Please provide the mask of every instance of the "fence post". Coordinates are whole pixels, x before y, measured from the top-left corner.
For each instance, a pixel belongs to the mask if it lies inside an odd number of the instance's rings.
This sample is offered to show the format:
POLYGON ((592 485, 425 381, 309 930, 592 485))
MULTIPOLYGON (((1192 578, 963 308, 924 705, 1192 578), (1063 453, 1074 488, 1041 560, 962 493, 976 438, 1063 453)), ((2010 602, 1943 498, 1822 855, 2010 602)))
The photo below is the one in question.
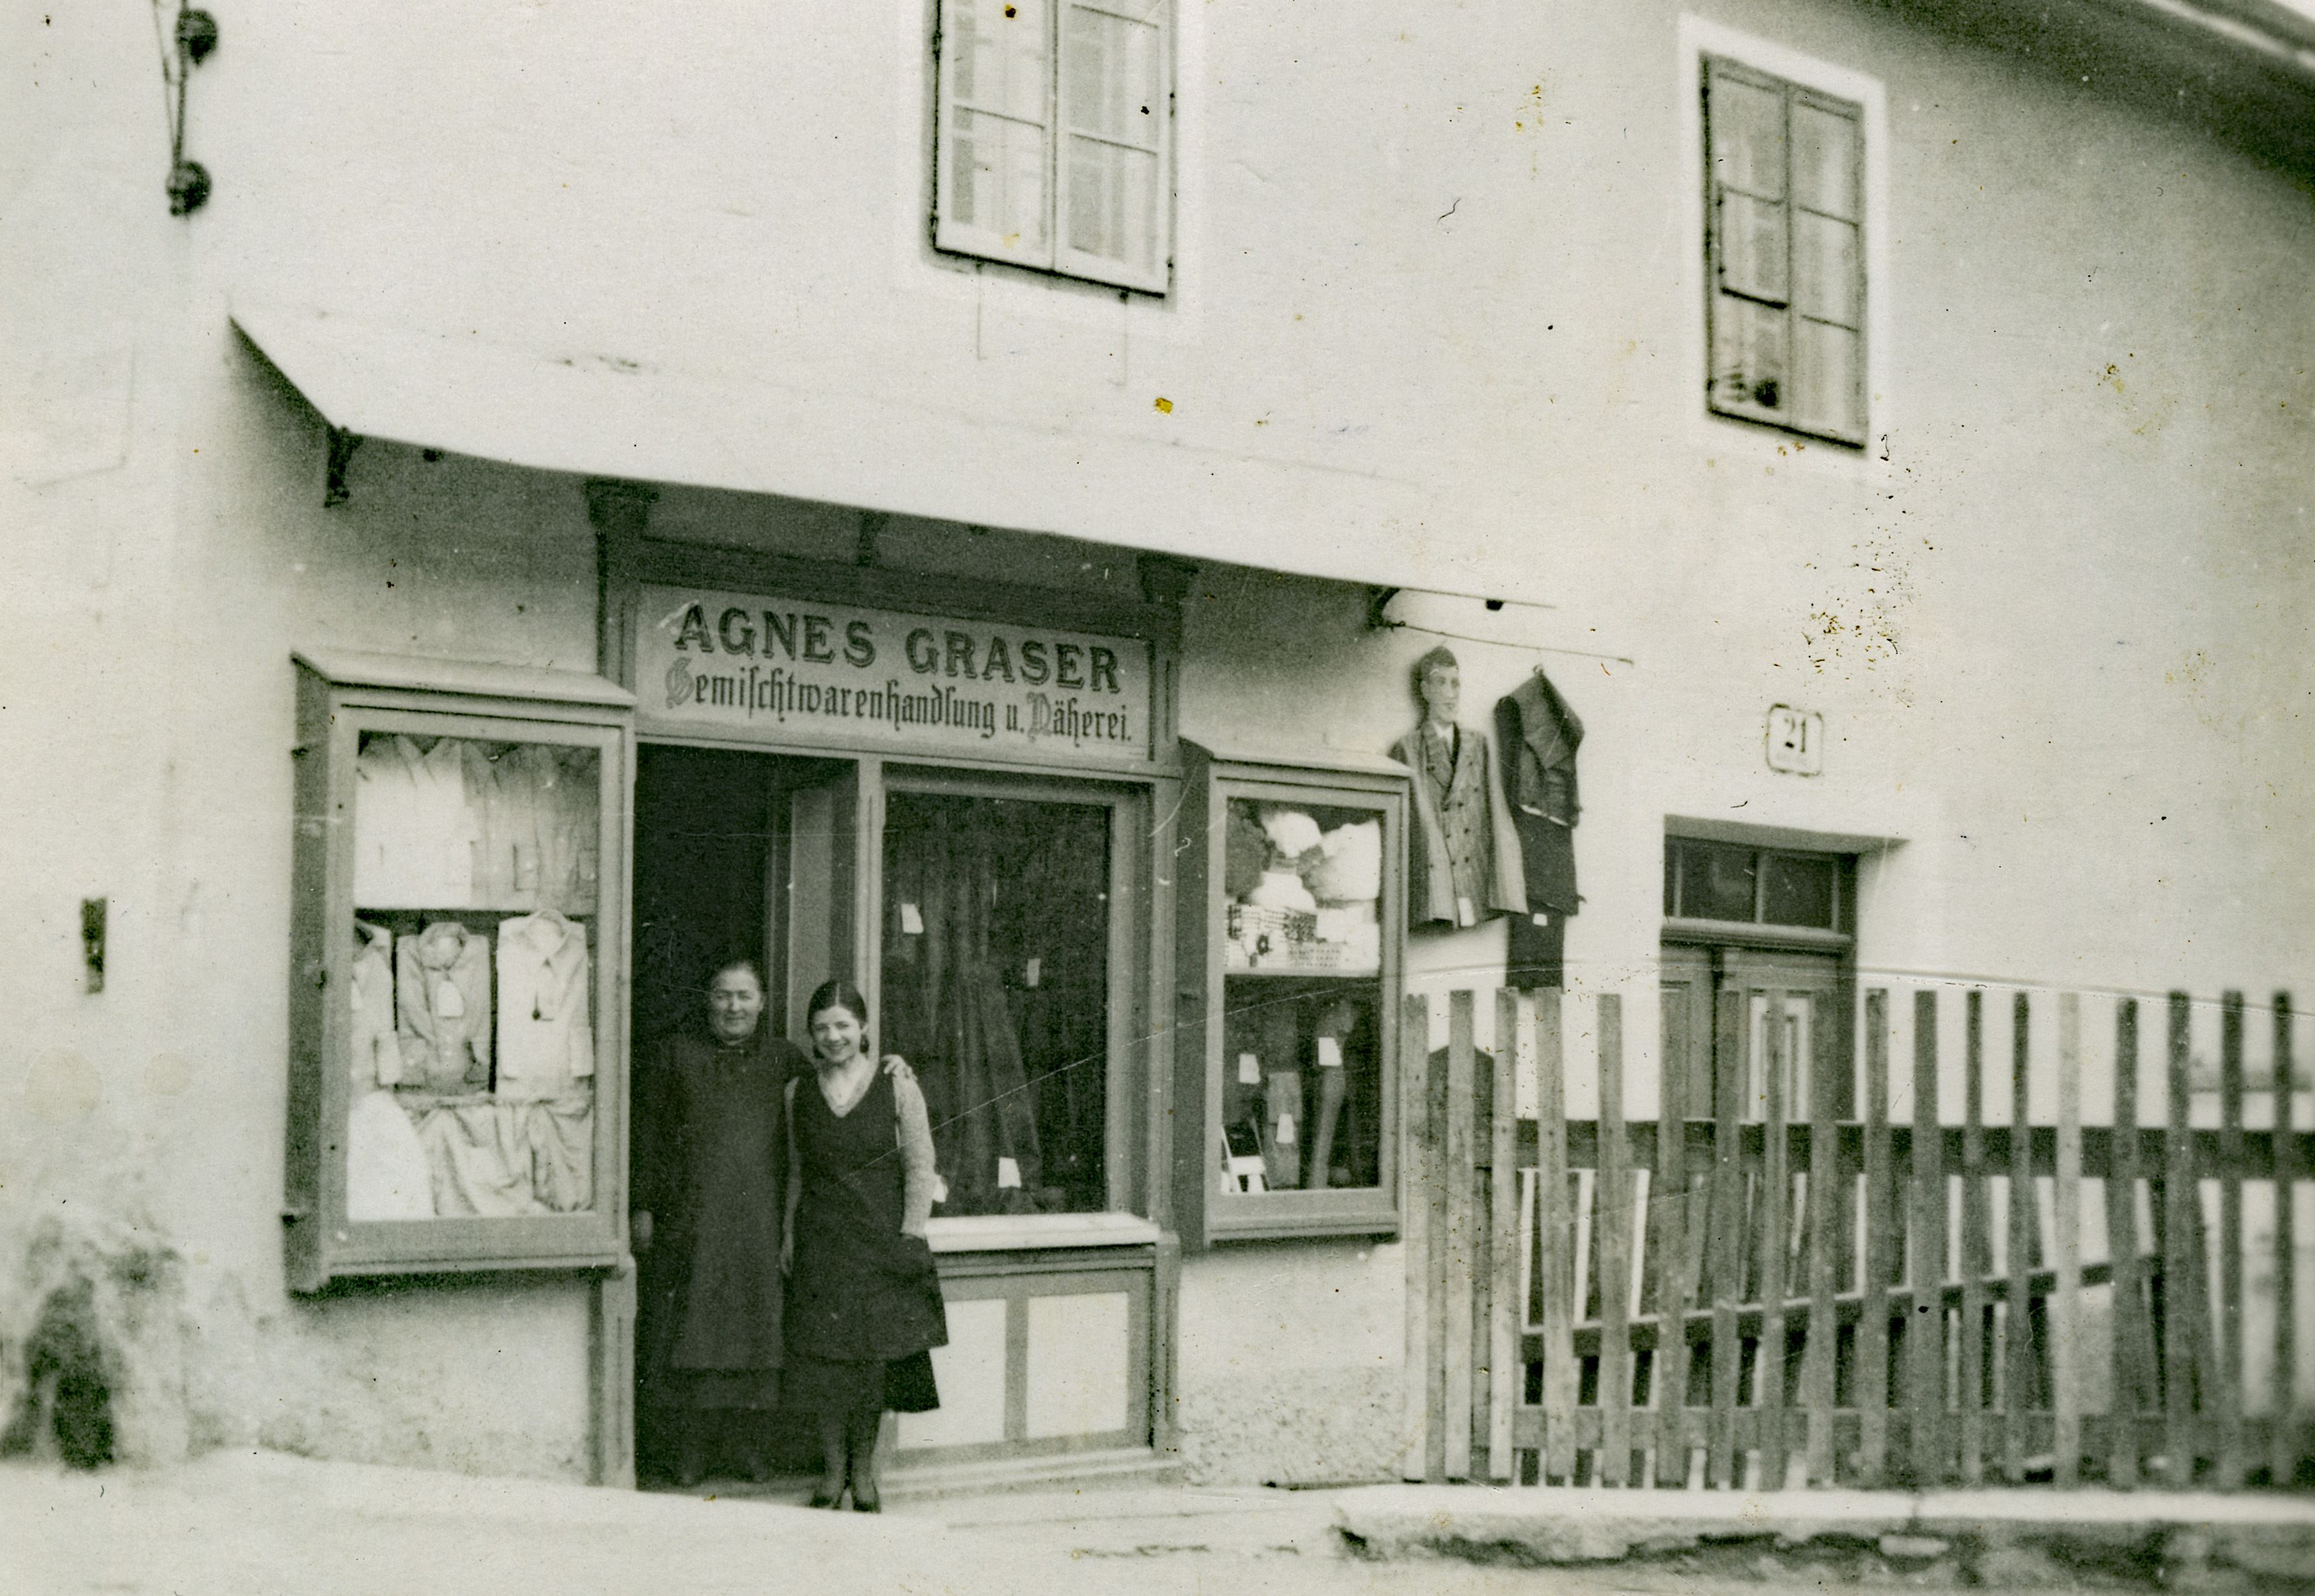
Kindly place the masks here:
POLYGON ((1887 1466, 1889 1400, 1890 1289, 1898 1249, 1892 1138, 1889 1117, 1888 992, 1876 988, 1867 994, 1864 1170, 1865 1236, 1860 1273, 1862 1302, 1857 1342, 1857 1398, 1860 1412, 1861 1473, 1865 1485, 1878 1487, 1885 1482, 1887 1466))
POLYGON ((1832 1044, 1830 1025, 1833 1004, 1823 994, 1811 994, 1811 1055, 1807 1067, 1811 1109, 1807 1184, 1810 1311, 1807 1335, 1807 1361, 1804 1375, 1808 1416, 1806 1471, 1812 1483, 1827 1487, 1837 1483, 1834 1431, 1837 1394, 1836 1224, 1842 1206, 1845 1185, 1841 1176, 1832 1063, 1846 1056, 1846 1050, 1832 1044))
POLYGON ((2030 1045, 2030 1001, 2022 990, 2013 996, 2009 1117, 2010 1130, 2007 1227, 2008 1296, 1998 1326, 1998 1345, 2002 1365, 2007 1414, 2004 1451, 2005 1472, 2012 1484, 2024 1483, 2034 1418, 2037 1364, 2032 1342, 2031 1291, 2034 1266, 2036 1189, 2032 1157, 2033 1132, 2029 1115, 2030 1045))
POLYGON ((1988 1302, 1985 1277, 1990 1271, 1990 1180, 1984 1160, 1983 991, 1973 989, 1965 998, 1965 1118, 1962 1148, 1962 1264, 1963 1289, 1958 1350, 1962 1481, 1972 1487, 1982 1484, 1985 1439, 1984 1343, 1988 1302))
POLYGON ((2243 1053, 2243 993, 2229 989, 2222 998, 2221 1096, 2222 1119, 2218 1147, 2221 1177, 2219 1349, 2215 1361, 2219 1388, 2218 1485, 2224 1490, 2240 1489, 2246 1474, 2243 1430, 2244 1392, 2242 1204, 2244 1063, 2243 1053))
POLYGON ((2182 1489, 2193 1485, 2198 1441, 2195 1401, 2195 1305, 2194 1252, 2190 1240, 2197 1225, 2198 1194, 2189 1117, 2190 1002, 2188 993, 2170 992, 2168 1007, 2167 1127, 2164 1180, 2165 1216, 2161 1266, 2165 1417, 2169 1484, 2182 1489))
POLYGON ((2139 1474, 2139 1430, 2143 1394, 2152 1384, 2151 1343, 2137 1219, 2137 1191, 2142 1149, 2137 1087, 2139 1060, 2137 1001, 2124 998, 2116 1006, 2112 1142, 2107 1174, 2107 1209, 2113 1309, 2111 1333, 2113 1374, 2110 1403, 2108 1484, 2124 1490, 2136 1486, 2139 1474))
POLYGON ((1433 1360, 1430 1329, 1431 1279, 1429 1210, 1434 1175, 1429 1152, 1429 1008, 1426 996, 1411 992, 1403 999, 1399 1051, 1401 1135, 1406 1166, 1403 1185, 1402 1226, 1406 1289, 1405 1450, 1401 1461, 1402 1476, 1415 1481, 1426 1478, 1430 1433, 1438 1418, 1431 1405, 1429 1372, 1433 1360))
POLYGON ((2076 1337, 2081 1317, 2079 1207, 2081 1170, 2080 995, 2069 991, 2058 996, 2059 1066, 2053 1216, 2055 1280, 2052 1316, 2052 1372, 2056 1485, 2065 1489, 2078 1485, 2081 1455, 2081 1439, 2076 1337))
POLYGON ((1913 1107, 1910 1142, 1913 1175, 1911 1256, 1913 1311, 1908 1323, 1909 1374, 1906 1406, 1911 1429, 1911 1471, 1915 1485, 1926 1487, 1943 1483, 1946 1464, 1943 1349, 1947 1192, 1938 1110, 1938 994, 1926 989, 1915 994, 1913 1107))
POLYGON ((1514 988, 1499 989, 1492 1073, 1489 1295, 1487 1334, 1488 1357, 1487 1451, 1490 1477, 1503 1483, 1515 1478, 1513 1429, 1521 1372, 1519 1333, 1525 1306, 1518 1301, 1519 1231, 1516 1157, 1518 1118, 1517 1078, 1533 1055, 1532 1028, 1522 997, 1514 988))
POLYGON ((1726 1489, 1743 1485, 1736 1449, 1736 1400, 1741 1359, 1737 1317, 1743 1292, 1745 1223, 1741 1157, 1741 1102, 1746 1077, 1746 999, 1741 991, 1724 989, 1718 994, 1716 1015, 1715 1129, 1713 1181, 1707 1228, 1713 1300, 1711 1387, 1710 1479, 1726 1489))
POLYGON ((1789 1425, 1784 1400, 1784 1379, 1787 1343, 1786 1311, 1790 1184, 1789 1112, 1787 1076, 1789 1046, 1785 993, 1773 988, 1767 993, 1763 1028, 1766 1097, 1761 1193, 1761 1274, 1762 1325, 1755 1378, 1755 1397, 1762 1434, 1762 1489, 1772 1491, 1785 1488, 1789 1461, 1789 1425))
POLYGON ((1445 1087, 1443 1196, 1445 1222, 1441 1274, 1445 1296, 1441 1330, 1443 1358, 1443 1437, 1439 1461, 1445 1478, 1468 1479, 1472 1458, 1473 1325, 1477 1234, 1475 1220, 1475 993, 1459 989, 1450 995, 1450 1041, 1445 1087))
POLYGON ((1686 1485, 1689 1466, 1685 1407, 1690 1362, 1685 1321, 1689 1299, 1685 1279, 1687 1188, 1686 1113, 1687 1072, 1659 1049, 1659 1116, 1652 1207, 1654 1212, 1657 1332, 1654 1384, 1656 1406, 1655 1477, 1659 1486, 1678 1487, 1686 1485))
POLYGON ((1536 1032, 1539 1108, 1539 1248, 1543 1273, 1545 1456, 1540 1468, 1546 1479, 1572 1480, 1575 1467, 1578 1377, 1573 1345, 1574 1224, 1569 1191, 1565 1077, 1563 994, 1548 990, 1538 1006, 1536 1032))
POLYGON ((1624 1064, 1620 996, 1604 992, 1597 999, 1597 1041, 1600 1088, 1599 1147, 1595 1209, 1601 1219, 1597 1271, 1601 1291, 1601 1345, 1599 1378, 1602 1427, 1598 1477, 1602 1485, 1619 1486, 1627 1483, 1633 1440, 1631 1419, 1632 1369, 1629 1317, 1635 1204, 1624 1106, 1624 1064))
POLYGON ((2277 1305, 2274 1337, 2275 1374, 2269 1453, 2269 1484, 2282 1487, 2294 1482, 2300 1459, 2295 1376, 2297 1365, 2295 1323, 2295 1188, 2302 1171, 2295 1121, 2295 1067, 2293 1050, 2293 1006, 2290 993, 2279 990, 2274 997, 2272 1055, 2275 1084, 2274 1131, 2271 1143, 2273 1179, 2277 1197, 2274 1245, 2274 1278, 2277 1305))

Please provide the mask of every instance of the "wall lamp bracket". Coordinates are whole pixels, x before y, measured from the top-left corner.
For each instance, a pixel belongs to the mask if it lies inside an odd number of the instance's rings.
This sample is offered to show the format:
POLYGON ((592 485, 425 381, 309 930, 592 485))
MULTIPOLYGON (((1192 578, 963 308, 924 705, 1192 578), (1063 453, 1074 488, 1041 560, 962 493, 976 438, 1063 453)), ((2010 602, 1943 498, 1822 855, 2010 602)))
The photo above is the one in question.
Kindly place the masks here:
MULTIPOLYGON (((172 216, 189 216, 206 203, 213 188, 209 173, 201 164, 185 157, 186 85, 193 67, 206 60, 216 49, 220 37, 217 19, 207 10, 181 5, 171 39, 161 41, 162 66, 172 145, 171 166, 165 187, 172 216)), ((155 26, 159 26, 156 5, 155 26)))

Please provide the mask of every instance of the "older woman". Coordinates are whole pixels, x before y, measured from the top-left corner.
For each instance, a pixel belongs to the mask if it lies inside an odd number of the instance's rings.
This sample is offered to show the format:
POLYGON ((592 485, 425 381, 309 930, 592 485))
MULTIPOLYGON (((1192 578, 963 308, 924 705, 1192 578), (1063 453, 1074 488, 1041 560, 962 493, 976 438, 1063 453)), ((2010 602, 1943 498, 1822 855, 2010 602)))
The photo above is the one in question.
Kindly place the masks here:
POLYGON ((881 1511, 875 1453, 883 1411, 927 1411, 938 1405, 928 1350, 948 1339, 936 1269, 926 1236, 936 1181, 927 1114, 915 1078, 903 1068, 877 1069, 866 1033, 866 1002, 849 982, 833 980, 813 992, 807 1009, 814 1054, 812 1076, 789 1087, 789 1233, 794 1259, 788 1290, 786 1405, 817 1417, 825 1467, 812 1505, 836 1508, 848 1489, 855 1511, 881 1511))
POLYGON ((707 986, 705 1031, 674 1036, 645 1064, 637 1079, 632 1232, 642 1265, 643 1416, 658 1449, 674 1441, 676 1480, 686 1487, 699 1484, 712 1451, 723 1451, 752 1476, 763 1476, 763 1425, 776 1400, 783 1354, 783 1225, 786 1168, 785 1087, 808 1065, 801 1051, 765 1027, 765 986, 755 962, 740 958, 721 965, 707 986))

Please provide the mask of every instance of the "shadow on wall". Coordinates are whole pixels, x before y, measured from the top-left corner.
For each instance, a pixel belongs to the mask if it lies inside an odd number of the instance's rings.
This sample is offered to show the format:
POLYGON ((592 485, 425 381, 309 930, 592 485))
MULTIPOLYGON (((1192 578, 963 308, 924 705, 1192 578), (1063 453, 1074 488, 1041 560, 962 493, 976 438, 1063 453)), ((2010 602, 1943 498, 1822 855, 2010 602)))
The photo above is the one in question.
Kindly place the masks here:
POLYGON ((30 1455, 92 1469, 115 1461, 161 1462, 186 1455, 188 1432, 182 1366, 182 1267, 177 1253, 141 1227, 43 1215, 21 1230, 0 1224, 0 1454, 30 1455))

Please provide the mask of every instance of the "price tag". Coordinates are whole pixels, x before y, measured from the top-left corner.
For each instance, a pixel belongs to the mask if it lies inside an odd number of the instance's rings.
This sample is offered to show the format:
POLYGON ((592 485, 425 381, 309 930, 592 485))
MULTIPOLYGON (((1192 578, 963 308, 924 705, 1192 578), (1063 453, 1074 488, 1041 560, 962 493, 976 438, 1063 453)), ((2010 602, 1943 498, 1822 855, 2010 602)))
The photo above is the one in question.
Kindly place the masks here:
POLYGON ((1019 1166, 1014 1158, 1001 1156, 998 1160, 997 1187, 1001 1190, 1022 1188, 1023 1184, 1019 1166))
POLYGON ((1239 1053, 1237 1057, 1237 1078, 1240 1085, 1257 1086, 1261 1084, 1260 1060, 1256 1053, 1247 1051, 1239 1053))
POLYGON ((1317 1062, 1320 1068, 1341 1068, 1344 1062, 1339 1038, 1323 1035, 1317 1038, 1317 1062))
POLYGON ((922 916, 918 904, 904 901, 900 908, 901 931, 905 935, 922 935, 924 928, 922 916))
POLYGON ((1547 913, 1539 913, 1532 916, 1532 923, 1539 927, 1548 927, 1550 923, 1550 916, 1547 913))
POLYGON ((1275 1143, 1280 1146, 1292 1146, 1297 1140, 1295 1121, 1291 1114, 1281 1114, 1274 1135, 1275 1143))
POLYGON ((1035 989, 1040 985, 1042 961, 1037 957, 1031 957, 1026 962, 1024 974, 1024 983, 1027 988, 1035 989))

